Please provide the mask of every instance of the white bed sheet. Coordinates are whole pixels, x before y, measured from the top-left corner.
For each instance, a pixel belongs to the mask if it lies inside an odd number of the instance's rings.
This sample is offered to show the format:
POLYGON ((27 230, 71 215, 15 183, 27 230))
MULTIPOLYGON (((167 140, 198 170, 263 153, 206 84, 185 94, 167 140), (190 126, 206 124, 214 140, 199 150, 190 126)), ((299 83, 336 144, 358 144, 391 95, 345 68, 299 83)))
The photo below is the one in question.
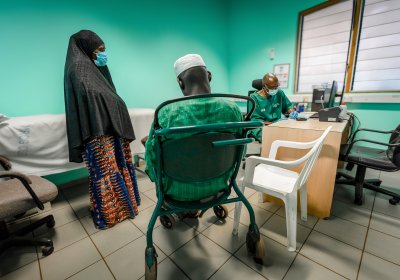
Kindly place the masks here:
MULTIPOLYGON (((68 159, 68 153, 65 114, 53 114, 51 115, 40 115, 34 116, 14 117, 0 122, 0 155, 4 155, 10 159, 13 165, 13 170, 28 174, 34 174, 40 176, 54 174, 84 167, 84 163, 70 163, 68 159)), ((145 150, 140 141, 143 137, 147 136, 154 116, 154 109, 133 108, 128 110, 130 115, 136 138, 131 144, 132 154, 144 153, 145 150)))

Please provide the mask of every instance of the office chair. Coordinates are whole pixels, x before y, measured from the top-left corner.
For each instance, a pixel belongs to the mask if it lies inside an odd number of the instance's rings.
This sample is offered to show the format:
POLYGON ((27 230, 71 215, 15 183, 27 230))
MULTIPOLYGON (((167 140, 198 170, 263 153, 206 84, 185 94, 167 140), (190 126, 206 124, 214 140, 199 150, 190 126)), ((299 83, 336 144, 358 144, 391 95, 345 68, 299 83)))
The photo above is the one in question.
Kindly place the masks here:
MULTIPOLYGON (((243 193, 245 187, 251 188, 257 191, 282 199, 285 204, 287 236, 287 245, 288 251, 296 251, 296 235, 298 190, 300 194, 301 218, 303 221, 307 221, 307 180, 322 149, 323 143, 333 126, 329 126, 318 139, 310 142, 299 142, 276 140, 272 143, 268 158, 252 156, 246 159, 246 169, 243 183, 240 189, 243 193), (275 160, 279 147, 285 147, 295 149, 310 149, 305 155, 298 159, 290 161, 275 160), (291 170, 291 168, 304 164, 300 173, 291 170)), ((233 234, 237 233, 239 225, 241 208, 241 204, 237 203, 235 208, 233 234)))
POLYGON ((156 165, 153 171, 156 179, 157 203, 149 223, 147 233, 147 246, 145 252, 145 279, 157 279, 157 254, 153 245, 152 234, 155 222, 158 216, 163 226, 171 228, 168 215, 190 211, 213 209, 218 218, 224 219, 227 215, 220 205, 235 202, 242 201, 248 209, 250 217, 249 230, 246 237, 246 243, 248 252, 253 255, 256 261, 260 261, 264 254, 264 245, 258 228, 255 222, 254 212, 250 204, 238 188, 236 178, 244 151, 244 146, 254 140, 246 137, 245 129, 263 126, 262 122, 258 121, 252 122, 248 121, 253 110, 245 118, 244 122, 222 122, 198 124, 187 126, 163 128, 157 119, 161 109, 169 110, 167 106, 174 103, 175 111, 181 112, 184 108, 192 110, 186 101, 193 99, 204 99, 204 104, 208 103, 207 99, 226 98, 244 99, 248 102, 252 102, 254 108, 254 101, 249 97, 227 94, 212 94, 185 97, 167 101, 157 107, 154 118, 154 126, 156 161, 156 165), (236 192, 237 197, 229 199, 232 189, 236 192))
POLYGON ((366 169, 368 168, 388 172, 394 172, 400 170, 400 124, 395 130, 387 131, 383 131, 359 128, 353 134, 349 143, 347 144, 342 144, 339 155, 339 159, 348 163, 346 169, 350 170, 355 165, 357 165, 356 176, 353 177, 343 172, 337 172, 336 180, 336 184, 343 184, 355 186, 355 196, 354 203, 358 205, 362 205, 363 193, 363 188, 371 189, 377 192, 385 194, 392 197, 389 202, 394 205, 400 201, 400 195, 380 187, 382 181, 378 179, 365 179, 366 169), (355 139, 358 132, 360 131, 371 132, 369 133, 391 134, 389 143, 385 143, 366 139, 355 139), (360 142, 371 143, 387 147, 387 149, 380 149, 356 145, 360 142), (339 178, 344 177, 344 179, 339 178))
POLYGON ((43 203, 49 202, 56 198, 58 191, 57 187, 49 181, 37 176, 27 176, 18 172, 11 171, 11 162, 5 157, 0 155, 0 163, 4 170, 0 172, 0 178, 9 178, 0 182, 0 239, 4 240, 0 246, 0 256, 8 247, 19 246, 43 246, 42 251, 43 256, 48 256, 54 251, 53 242, 50 240, 36 240, 25 238, 17 238, 25 235, 37 228, 45 224, 49 228, 54 227, 55 221, 53 216, 49 215, 24 227, 19 229, 12 233, 8 231, 6 220, 12 218, 22 216, 27 211, 36 207, 41 210, 45 209, 43 203))

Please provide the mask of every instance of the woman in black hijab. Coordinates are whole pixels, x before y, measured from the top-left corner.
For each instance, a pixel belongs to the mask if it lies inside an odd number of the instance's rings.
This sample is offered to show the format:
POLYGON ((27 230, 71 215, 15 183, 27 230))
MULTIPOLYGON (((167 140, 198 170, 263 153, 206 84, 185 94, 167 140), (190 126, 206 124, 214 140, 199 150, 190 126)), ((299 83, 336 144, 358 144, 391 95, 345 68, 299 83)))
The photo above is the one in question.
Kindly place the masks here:
POLYGON ((132 157, 129 143, 134 140, 135 136, 127 108, 123 100, 118 96, 107 66, 107 56, 104 43, 96 33, 88 30, 82 30, 70 37, 64 72, 64 88, 69 156, 71 162, 80 162, 85 161, 89 172, 90 184, 89 188, 92 216, 97 227, 101 229, 108 228, 127 218, 134 218, 138 213, 138 207, 140 200, 135 171, 132 162, 132 157))

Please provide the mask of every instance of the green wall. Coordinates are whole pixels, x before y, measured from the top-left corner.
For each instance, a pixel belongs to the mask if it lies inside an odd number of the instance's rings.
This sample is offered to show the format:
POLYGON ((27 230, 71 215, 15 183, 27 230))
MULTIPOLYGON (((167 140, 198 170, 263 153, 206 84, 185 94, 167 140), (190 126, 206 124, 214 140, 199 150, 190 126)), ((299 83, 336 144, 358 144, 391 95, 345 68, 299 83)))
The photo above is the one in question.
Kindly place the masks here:
POLYGON ((258 78, 262 78, 265 73, 273 71, 273 64, 290 63, 289 88, 284 91, 288 94, 292 94, 293 90, 295 67, 295 57, 297 37, 298 19, 299 12, 320 3, 325 1, 317 0, 293 0, 277 1, 249 0, 245 2, 240 0, 230 1, 229 12, 229 39, 228 50, 229 56, 228 66, 229 64, 230 91, 235 92, 246 93, 251 87, 251 81, 258 78), (270 48, 275 48, 275 58, 271 61, 268 52, 270 48))
POLYGON ((176 0, 124 1, 86 0, 39 0, 35 1, 9 0, 0 2, 0 24, 2 64, 0 68, 2 102, 0 104, 0 113, 12 116, 64 113, 63 82, 64 66, 69 36, 82 29, 90 29, 98 33, 105 43, 109 57, 109 67, 119 94, 126 102, 129 107, 154 107, 166 99, 182 96, 176 81, 173 68, 174 60, 187 53, 200 53, 213 74, 212 87, 214 91, 226 92, 228 88, 227 57, 227 15, 225 11, 225 1, 204 0, 186 1, 176 0))
MULTIPOLYGON (((294 81, 297 37, 298 29, 298 16, 299 12, 326 1, 320 0, 295 0, 275 1, 249 0, 245 2, 240 0, 232 0, 229 7, 229 17, 228 72, 230 84, 229 91, 245 94, 251 87, 251 81, 261 77, 268 72, 272 72, 274 64, 290 63, 289 87, 284 91, 289 95, 294 93, 294 81), (267 52, 271 48, 275 48, 275 59, 271 61, 267 52)), ((377 103, 350 103, 346 106, 359 117, 362 127, 384 130, 393 130, 400 122, 400 103, 391 104, 377 103)), ((389 136, 379 135, 365 136, 380 141, 387 141, 389 136)))
MULTIPOLYGON (((22 0, 0 1, 0 24, 2 64, 0 68, 1 92, 0 113, 12 116, 64 113, 63 84, 63 71, 69 36, 81 29, 91 29, 97 32, 105 42, 109 56, 109 66, 118 91, 129 107, 154 107, 166 99, 181 96, 173 70, 173 63, 179 57, 187 53, 200 53, 213 73, 212 88, 214 92, 228 92, 246 94, 252 80, 272 70, 274 64, 290 63, 290 82, 286 94, 293 94, 295 56, 297 36, 298 12, 323 2, 323 0, 288 0, 282 1, 260 0, 172 0, 132 1, 78 0, 40 0, 36 1, 22 0), (275 59, 270 61, 268 54, 269 48, 275 48, 275 59)), ((400 104, 352 104, 347 107, 359 116, 363 126, 378 129, 390 130, 398 125, 400 118, 400 104)), ((82 170, 49 176, 53 180, 59 183, 88 174, 82 170)), ((385 137, 374 138, 385 141, 385 137)))

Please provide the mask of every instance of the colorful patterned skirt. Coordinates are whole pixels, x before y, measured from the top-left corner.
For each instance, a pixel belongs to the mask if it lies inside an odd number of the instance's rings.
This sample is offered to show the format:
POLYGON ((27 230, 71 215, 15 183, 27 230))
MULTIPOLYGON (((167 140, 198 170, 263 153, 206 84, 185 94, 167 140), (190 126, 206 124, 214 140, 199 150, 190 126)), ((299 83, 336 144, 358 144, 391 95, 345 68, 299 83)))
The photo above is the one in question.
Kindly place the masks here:
POLYGON ((85 145, 85 150, 83 154, 84 159, 89 172, 89 190, 92 214, 94 222, 97 228, 102 229, 106 229, 127 218, 134 218, 138 213, 138 205, 140 205, 140 197, 137 184, 136 174, 133 165, 129 141, 118 137, 110 136, 97 136, 90 139, 85 145))

